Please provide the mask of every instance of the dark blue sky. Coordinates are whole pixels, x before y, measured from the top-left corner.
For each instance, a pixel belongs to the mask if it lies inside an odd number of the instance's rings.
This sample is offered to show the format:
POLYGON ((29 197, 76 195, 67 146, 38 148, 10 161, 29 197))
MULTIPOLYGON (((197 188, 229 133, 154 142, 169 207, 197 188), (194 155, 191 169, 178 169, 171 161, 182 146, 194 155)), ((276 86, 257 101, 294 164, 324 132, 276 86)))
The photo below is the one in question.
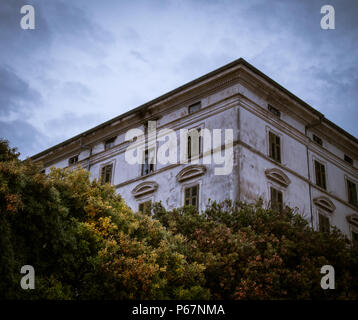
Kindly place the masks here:
POLYGON ((0 136, 9 140, 12 146, 18 146, 23 159, 133 108, 236 59, 242 57, 322 113, 328 118, 356 137, 358 133, 358 1, 352 0, 319 1, 315 0, 269 0, 226 1, 202 0, 183 1, 175 0, 126 1, 54 0, 0 0, 0 136), (20 29, 20 7, 26 4, 34 4, 36 15, 36 30, 25 30, 20 29), (326 4, 334 5, 336 15, 336 30, 321 30, 320 25, 321 16, 320 7, 326 4))

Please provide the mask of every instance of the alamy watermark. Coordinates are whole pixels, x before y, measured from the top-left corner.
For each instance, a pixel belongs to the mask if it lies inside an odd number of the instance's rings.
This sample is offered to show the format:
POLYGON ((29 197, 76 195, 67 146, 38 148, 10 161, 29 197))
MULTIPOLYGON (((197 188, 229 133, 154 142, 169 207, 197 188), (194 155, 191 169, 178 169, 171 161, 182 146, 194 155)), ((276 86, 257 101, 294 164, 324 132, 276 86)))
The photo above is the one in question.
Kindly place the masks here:
POLYGON ((26 290, 31 289, 35 289, 35 271, 32 265, 25 265, 23 267, 22 265, 20 272, 21 274, 25 274, 26 275, 22 277, 20 283, 22 289, 26 290))
POLYGON ((29 29, 31 30, 35 29, 35 10, 33 6, 31 5, 25 5, 21 7, 20 12, 22 14, 24 14, 25 15, 21 18, 20 23, 21 28, 25 30, 29 29))
POLYGON ((128 164, 152 164, 159 163, 163 165, 180 163, 181 164, 198 164, 201 160, 203 164, 211 164, 213 163, 218 165, 214 170, 214 175, 227 175, 231 173, 233 168, 233 129, 216 129, 210 130, 206 128, 181 129, 177 132, 171 129, 165 128, 157 131, 156 126, 156 121, 149 121, 145 131, 139 128, 131 129, 125 134, 125 140, 131 142, 125 152, 125 159, 128 164), (159 147, 159 142, 163 142, 159 147))
MULTIPOLYGON (((35 8, 31 5, 23 5, 20 10, 20 13, 24 16, 22 16, 20 21, 20 25, 23 30, 34 30, 35 28, 35 8)), ((323 5, 321 8, 320 13, 325 15, 321 18, 320 24, 321 28, 325 30, 331 29, 335 29, 335 10, 333 6, 331 5, 323 5)))
POLYGON ((331 29, 335 29, 335 10, 333 6, 331 5, 325 5, 321 7, 321 14, 325 14, 324 15, 321 19, 320 24, 321 28, 325 30, 331 29))

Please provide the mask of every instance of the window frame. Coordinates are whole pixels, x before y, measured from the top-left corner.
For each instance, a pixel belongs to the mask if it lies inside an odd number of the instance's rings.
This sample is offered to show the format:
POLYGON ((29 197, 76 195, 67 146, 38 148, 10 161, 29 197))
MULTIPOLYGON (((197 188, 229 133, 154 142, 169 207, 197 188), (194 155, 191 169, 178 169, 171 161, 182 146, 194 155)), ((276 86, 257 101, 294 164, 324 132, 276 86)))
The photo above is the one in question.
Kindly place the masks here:
POLYGON ((277 108, 270 104, 269 103, 267 107, 269 112, 278 118, 281 118, 281 111, 277 108))
POLYGON ((100 183, 103 184, 108 183, 112 185, 114 180, 115 172, 115 160, 111 161, 101 164, 99 170, 99 175, 100 183), (110 182, 103 182, 102 179, 102 172, 103 168, 107 167, 108 166, 112 166, 110 182))
MULTIPOLYGON (((283 160, 283 151, 282 153, 283 147, 283 139, 282 134, 279 134, 275 131, 269 128, 267 131, 267 138, 268 150, 268 154, 269 158, 278 163, 282 164, 283 160), (272 151, 271 140, 271 136, 275 137, 275 141, 278 137, 279 139, 279 159, 277 159, 273 156, 272 151)), ((277 151, 277 144, 275 150, 277 151)))
POLYGON ((324 217, 322 218, 327 219, 328 223, 328 233, 330 233, 332 224, 331 221, 331 217, 323 211, 321 210, 317 210, 317 230, 320 232, 327 232, 327 231, 321 229, 321 226, 323 229, 323 225, 321 225, 321 221, 320 217, 324 217))
POLYGON ((190 186, 188 186, 184 187, 184 206, 191 205, 193 206, 196 207, 197 210, 199 210, 199 203, 200 191, 200 187, 198 183, 195 184, 190 186), (196 188, 196 195, 194 196, 193 197, 192 190, 194 188, 196 188), (195 196, 196 198, 196 205, 193 205, 192 202, 192 201, 195 196), (190 192, 189 199, 186 195, 188 189, 190 192), (188 199, 192 203, 187 204, 186 205, 186 200, 188 199))
MULTIPOLYGON (((138 203, 138 212, 142 212, 140 213, 145 214, 147 213, 140 210, 140 209, 143 204, 143 209, 145 205, 149 203, 150 207, 153 203, 151 196, 150 198, 143 199, 139 202, 138 203)), ((150 210, 149 213, 152 214, 152 210, 150 210)))
POLYGON ((79 154, 78 154, 74 156, 73 156, 68 159, 68 166, 72 166, 79 162, 79 154), (71 163, 71 159, 75 159, 77 160, 71 163))
POLYGON ((352 158, 346 154, 344 154, 344 161, 350 165, 353 166, 354 162, 353 158, 352 158))
POLYGON ((358 207, 358 186, 357 182, 350 178, 346 176, 345 177, 346 183, 347 199, 348 203, 356 207, 358 207), (350 195, 349 185, 350 183, 354 185, 355 187, 355 202, 351 202, 350 195))
POLYGON ((157 150, 157 146, 150 146, 152 147, 147 147, 142 150, 143 162, 140 166, 140 176, 143 177, 144 177, 156 171, 156 162, 157 150), (154 163, 149 163, 149 152, 150 150, 154 150, 154 163), (149 171, 145 173, 144 172, 144 168, 146 165, 150 167, 148 168, 152 167, 152 170, 149 169, 149 171), (146 155, 148 155, 148 159, 147 157, 148 163, 146 163, 146 162, 146 155))
POLYGON ((327 191, 327 184, 328 186, 327 176, 326 163, 316 158, 313 159, 314 172, 314 176, 315 180, 314 182, 316 186, 323 189, 327 191), (316 163, 321 166, 320 168, 324 167, 324 174, 320 173, 320 180, 323 176, 324 180, 322 181, 324 181, 323 186, 319 184, 317 180, 318 176, 317 168, 316 163))
POLYGON ((323 147, 323 139, 315 134, 312 134, 312 141, 319 145, 323 147))
POLYGON ((269 201, 270 207, 272 210, 276 210, 281 212, 283 210, 284 206, 284 193, 282 189, 275 186, 276 185, 270 184, 269 185, 269 201), (281 204, 277 202, 279 205, 279 207, 274 206, 274 202, 276 204, 276 200, 275 202, 272 201, 273 195, 273 191, 277 192, 277 195, 280 195, 281 193, 281 204))
POLYGON ((192 186, 198 185, 198 203, 197 210, 200 212, 202 209, 203 189, 203 181, 202 177, 198 179, 196 178, 194 178, 189 180, 181 183, 181 200, 182 206, 185 206, 185 189, 189 187, 194 187, 192 186))
POLYGON ((203 145, 202 128, 200 127, 196 127, 194 128, 188 129, 186 140, 187 145, 186 146, 186 157, 187 163, 192 164, 196 162, 203 154, 203 145), (191 148, 191 139, 192 137, 190 133, 191 130, 197 130, 198 134, 199 142, 198 154, 192 155, 191 148), (189 148, 190 150, 190 157, 189 154, 189 148), (190 138, 190 142, 189 140, 190 138))
POLYGON ((104 141, 104 149, 105 151, 109 150, 115 146, 115 141, 117 138, 117 136, 109 138, 104 141))
POLYGON ((202 109, 202 105, 201 101, 197 101, 199 102, 196 102, 188 106, 188 112, 189 116, 191 114, 193 114, 201 110, 202 109), (199 108, 194 110, 195 111, 191 111, 191 109, 196 107, 199 106, 199 108))
POLYGON ((351 241, 354 246, 358 246, 358 231, 355 227, 354 230, 352 227, 351 234, 351 241), (356 236, 354 236, 355 234, 356 236), (356 237, 356 239, 354 238, 356 237))

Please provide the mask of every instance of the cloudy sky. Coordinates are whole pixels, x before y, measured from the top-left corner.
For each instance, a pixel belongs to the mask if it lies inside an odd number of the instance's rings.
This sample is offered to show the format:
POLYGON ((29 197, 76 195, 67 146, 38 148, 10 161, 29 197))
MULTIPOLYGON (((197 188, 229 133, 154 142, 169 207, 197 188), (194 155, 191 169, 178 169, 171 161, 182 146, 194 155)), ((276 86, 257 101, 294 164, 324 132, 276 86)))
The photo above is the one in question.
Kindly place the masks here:
POLYGON ((11 145, 18 147, 22 158, 32 155, 114 117, 232 61, 242 57, 299 97, 324 114, 328 118, 353 135, 358 137, 358 1, 354 0, 235 0, 127 0, 118 1, 112 0, 0 0, 0 136, 9 140, 11 145), (36 30, 23 30, 20 26, 20 8, 27 3, 35 7, 36 30), (322 30, 320 26, 321 15, 320 10, 325 3, 335 7, 335 30, 322 30))

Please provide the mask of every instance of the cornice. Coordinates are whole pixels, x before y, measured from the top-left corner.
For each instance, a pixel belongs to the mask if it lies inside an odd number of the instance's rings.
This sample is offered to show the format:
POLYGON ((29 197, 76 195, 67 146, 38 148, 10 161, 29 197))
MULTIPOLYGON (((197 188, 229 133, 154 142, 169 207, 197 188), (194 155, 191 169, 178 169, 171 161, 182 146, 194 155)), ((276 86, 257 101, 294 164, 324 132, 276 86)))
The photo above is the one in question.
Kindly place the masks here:
POLYGON ((38 154, 31 157, 34 160, 43 160, 43 156, 48 154, 52 151, 68 145, 79 139, 84 138, 99 130, 101 130, 109 126, 120 124, 133 117, 138 113, 142 115, 155 109, 166 103, 173 102, 179 97, 187 96, 187 99, 189 99, 194 90, 204 87, 213 82, 216 87, 224 86, 235 80, 236 77, 241 77, 242 81, 249 79, 251 83, 246 83, 247 86, 256 87, 256 89, 260 88, 261 96, 265 94, 267 99, 276 99, 280 101, 287 101, 290 106, 295 105, 301 113, 305 113, 306 117, 302 120, 307 120, 310 116, 315 117, 322 118, 324 123, 328 125, 334 132, 342 136, 353 145, 357 147, 358 143, 357 139, 327 119, 325 119, 323 114, 316 110, 263 73, 241 58, 192 81, 140 106, 84 132, 55 146, 43 151, 38 154), (216 85, 215 83, 218 79, 222 80, 216 85), (229 79, 231 75, 232 79, 229 79))

